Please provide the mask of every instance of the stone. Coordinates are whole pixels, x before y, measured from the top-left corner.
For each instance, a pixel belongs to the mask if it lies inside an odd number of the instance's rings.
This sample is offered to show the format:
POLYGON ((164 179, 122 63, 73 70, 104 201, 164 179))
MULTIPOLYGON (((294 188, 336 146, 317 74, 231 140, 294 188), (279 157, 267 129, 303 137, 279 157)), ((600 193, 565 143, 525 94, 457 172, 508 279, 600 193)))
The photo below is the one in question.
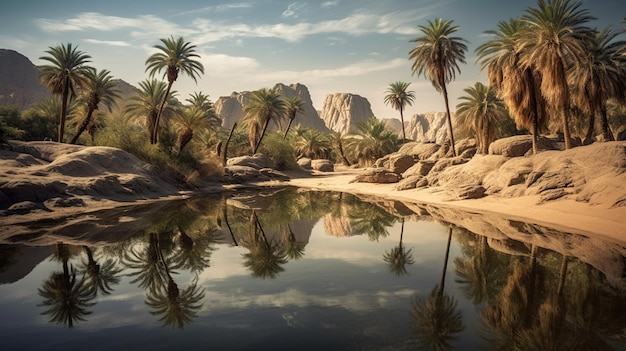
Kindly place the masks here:
POLYGON ((312 169, 317 171, 324 172, 333 172, 334 170, 334 165, 331 160, 323 159, 319 159, 317 160, 313 160, 311 161, 311 165, 312 169))
POLYGON ((251 167, 256 169, 267 168, 271 168, 273 165, 271 159, 267 155, 263 154, 256 154, 251 156, 242 156, 230 158, 227 161, 227 167, 236 166, 244 166, 251 167))
POLYGON ((335 93, 326 95, 320 116, 328 129, 342 134, 353 133, 357 132, 357 125, 363 122, 374 116, 369 101, 365 98, 355 94, 345 93, 335 93))
POLYGON ((395 183, 399 182, 400 178, 398 174, 383 168, 372 168, 366 170, 361 174, 356 176, 350 183, 358 182, 365 183, 395 183))
POLYGON ((530 150, 532 150, 532 135, 517 135, 515 136, 509 137, 496 140, 490 144, 489 149, 489 154, 497 155, 501 155, 507 157, 519 157, 523 156, 530 150))
POLYGON ((304 169, 309 170, 313 169, 312 168, 312 161, 310 158, 302 157, 297 160, 297 164, 304 169))
POLYGON ((459 187, 453 190, 457 199, 476 199, 481 198, 485 196, 485 188, 479 185, 471 185, 467 185, 459 187))
POLYGON ((408 155, 397 154, 393 154, 389 156, 389 161, 387 167, 389 170, 397 174, 401 174, 404 172, 416 163, 412 156, 408 155))
POLYGON ((395 187, 395 190, 401 191, 404 190, 415 189, 417 184, 422 177, 418 175, 411 175, 409 176, 401 179, 395 187))
POLYGON ((436 161, 432 160, 423 160, 416 163, 412 166, 402 173, 403 178, 407 178, 411 176, 426 176, 430 172, 434 165, 435 165, 436 161))

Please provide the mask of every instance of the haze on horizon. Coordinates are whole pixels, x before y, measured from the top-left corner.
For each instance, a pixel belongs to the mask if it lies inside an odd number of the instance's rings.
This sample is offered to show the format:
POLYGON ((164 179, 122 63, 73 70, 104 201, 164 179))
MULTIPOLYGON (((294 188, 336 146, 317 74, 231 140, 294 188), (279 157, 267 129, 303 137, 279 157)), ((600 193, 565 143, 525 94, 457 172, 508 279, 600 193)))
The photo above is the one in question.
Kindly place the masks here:
MULTIPOLYGON (((450 104, 453 111, 463 90, 478 81, 487 83, 476 62, 474 49, 488 39, 483 31, 495 29, 498 22, 522 15, 525 9, 536 6, 536 1, 456 0, 363 0, 297 1, 262 0, 234 2, 222 1, 194 1, 176 2, 156 0, 149 4, 115 0, 94 3, 74 0, 59 2, 37 0, 5 3, 0 18, 0 48, 15 50, 29 58, 36 65, 45 63, 40 59, 48 48, 63 43, 71 43, 93 58, 91 65, 97 68, 110 70, 112 75, 134 85, 147 78, 144 64, 162 38, 183 36, 185 40, 196 46, 206 73, 196 83, 189 77, 181 75, 173 86, 181 100, 196 91, 202 91, 214 101, 233 92, 273 87, 277 83, 301 83, 309 88, 315 109, 321 109, 325 95, 338 92, 358 94, 368 99, 376 116, 380 118, 397 118, 399 113, 383 103, 383 96, 389 84, 396 81, 412 82, 410 88, 416 92, 416 103, 405 111, 405 115, 445 110, 443 99, 426 78, 412 75, 408 53, 414 45, 410 40, 420 35, 418 27, 436 18, 452 19, 459 27, 458 36, 469 41, 466 63, 449 87, 450 104)), ((622 21, 626 13, 626 5, 607 0, 585 0, 581 5, 599 20, 587 24, 591 27, 620 29, 626 26, 622 21)))

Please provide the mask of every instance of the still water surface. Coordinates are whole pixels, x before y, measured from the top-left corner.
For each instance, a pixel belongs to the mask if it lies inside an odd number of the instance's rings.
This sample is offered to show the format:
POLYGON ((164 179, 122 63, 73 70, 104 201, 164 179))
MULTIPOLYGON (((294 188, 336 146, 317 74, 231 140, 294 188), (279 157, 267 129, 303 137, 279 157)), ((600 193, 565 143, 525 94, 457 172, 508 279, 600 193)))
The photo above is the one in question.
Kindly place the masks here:
POLYGON ((348 194, 306 191, 287 188, 270 192, 218 195, 140 208, 129 208, 72 219, 34 223, 15 229, 16 234, 0 247, 0 348, 6 350, 342 350, 416 349, 457 350, 507 349, 620 350, 626 348, 626 302, 623 246, 552 231, 539 233, 534 226, 502 219, 510 228, 519 228, 518 234, 496 230, 477 234, 445 220, 433 209, 388 201, 373 203, 348 194), (575 258, 576 246, 598 245, 603 253, 575 258))

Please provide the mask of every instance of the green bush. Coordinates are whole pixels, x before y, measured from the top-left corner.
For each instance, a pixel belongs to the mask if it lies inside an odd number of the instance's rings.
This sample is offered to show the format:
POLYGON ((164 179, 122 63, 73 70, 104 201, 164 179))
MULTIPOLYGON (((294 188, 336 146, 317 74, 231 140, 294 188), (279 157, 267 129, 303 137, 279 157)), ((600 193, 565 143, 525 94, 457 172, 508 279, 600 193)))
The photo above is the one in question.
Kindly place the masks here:
POLYGON ((288 139, 284 140, 282 134, 278 132, 268 132, 263 139, 258 152, 265 154, 272 160, 276 169, 281 170, 292 169, 296 167, 296 161, 294 155, 294 148, 288 139))

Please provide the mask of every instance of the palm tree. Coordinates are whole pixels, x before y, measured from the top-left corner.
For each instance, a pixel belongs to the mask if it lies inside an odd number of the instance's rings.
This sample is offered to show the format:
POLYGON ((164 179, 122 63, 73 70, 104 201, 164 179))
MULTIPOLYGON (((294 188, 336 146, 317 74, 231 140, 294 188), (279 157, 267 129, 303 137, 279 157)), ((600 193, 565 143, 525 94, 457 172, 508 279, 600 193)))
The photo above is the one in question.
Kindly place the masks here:
MULTIPOLYGON (((139 82, 139 88, 134 88, 135 94, 129 98, 128 103, 125 108, 125 112, 130 116, 136 118, 145 118, 146 126, 150 135, 151 144, 156 144, 155 133, 157 116, 159 112, 160 103, 165 96, 166 84, 155 79, 139 82)), ((175 102, 173 98, 176 92, 171 92, 171 99, 173 100, 166 104, 167 108, 162 113, 168 116, 173 115, 175 102)))
POLYGON ((346 156, 344 149, 344 145, 346 144, 347 140, 344 135, 339 132, 334 131, 328 134, 328 138, 330 142, 332 147, 338 151, 344 165, 349 166, 352 165, 346 156))
POLYGON ((403 117, 403 111, 406 105, 412 106, 415 98, 415 91, 407 91, 410 84, 407 82, 397 81, 390 84, 389 88, 386 91, 387 95, 383 98, 386 105, 391 105, 391 107, 399 111, 400 113, 402 128, 402 136, 403 140, 406 140, 404 120, 403 117))
POLYGON ((283 136, 283 140, 285 139, 295 118, 298 113, 304 113, 304 108, 306 105, 304 101, 302 100, 300 96, 297 95, 292 97, 288 97, 284 99, 285 103, 285 112, 286 116, 289 121, 287 127, 283 136))
POLYGON ((287 255, 281 247, 269 241, 255 212, 253 211, 250 218, 251 229, 249 233, 249 236, 245 242, 246 247, 251 251, 244 255, 244 264, 252 273, 252 275, 265 279, 269 278, 272 279, 277 277, 279 273, 284 271, 283 265, 287 263, 287 255))
POLYGON ((402 241, 403 240, 404 224, 405 222, 403 217, 401 224, 400 240, 398 246, 394 247, 383 255, 383 260, 389 265, 390 271, 399 276, 408 274, 406 267, 406 265, 410 265, 415 262, 412 253, 412 249, 407 250, 402 241))
POLYGON ((520 39, 525 33, 526 24, 518 19, 498 22, 498 30, 490 30, 484 32, 495 37, 476 48, 477 58, 481 63, 481 69, 486 70, 492 86, 496 88, 500 97, 504 100, 508 107, 510 113, 516 122, 518 129, 526 128, 531 132, 533 153, 537 155, 538 149, 537 143, 539 132, 546 128, 546 102, 540 91, 541 75, 531 67, 524 67, 521 63, 521 57, 522 53, 520 39))
POLYGON ((149 76, 152 77, 163 70, 168 83, 165 94, 162 98, 156 117, 153 135, 152 139, 154 143, 158 142, 158 130, 161 117, 173 84, 177 79, 180 72, 184 73, 189 76, 196 82, 199 75, 204 73, 204 68, 202 64, 194 58, 199 58, 199 55, 195 53, 196 46, 184 41, 183 37, 176 38, 172 37, 160 40, 162 44, 153 46, 161 51, 150 56, 146 61, 146 72, 149 72, 149 76))
POLYGON ((318 130, 307 128, 303 128, 302 133, 298 134, 294 141, 294 149, 298 156, 299 157, 306 157, 314 159, 319 158, 327 158, 332 150, 330 142, 325 134, 318 130))
POLYGON ((205 295, 205 290, 200 288, 197 283, 197 278, 194 278, 190 285, 181 291, 170 275, 167 286, 161 286, 155 290, 149 290, 146 295, 146 304, 152 309, 149 313, 156 316, 161 315, 163 316, 158 320, 163 322, 165 326, 177 327, 181 329, 195 318, 202 306, 201 302, 205 295))
POLYGON ((39 77, 41 81, 50 91, 54 95, 60 95, 62 104, 58 122, 58 129, 57 142, 63 142, 65 122, 68 110, 68 104, 76 95, 76 90, 86 85, 88 80, 89 72, 94 69, 87 65, 90 61, 90 56, 80 51, 70 43, 64 45, 62 44, 55 47, 50 47, 46 52, 51 56, 44 56, 39 58, 51 63, 47 65, 36 66, 41 71, 39 77))
POLYGON ((459 126, 468 130, 473 130, 478 143, 478 153, 487 154, 489 145, 495 138, 497 126, 502 119, 507 117, 507 113, 506 108, 502 100, 498 99, 494 89, 477 81, 474 86, 463 90, 467 95, 458 98, 464 101, 458 104, 456 114, 459 126))
POLYGON ((466 40, 459 37, 451 36, 458 31, 459 26, 452 26, 453 20, 445 20, 438 18, 433 22, 428 20, 428 26, 418 26, 423 34, 422 36, 412 39, 411 42, 415 42, 419 44, 409 52, 409 59, 413 59, 412 70, 413 74, 420 75, 424 74, 431 82, 437 91, 443 93, 446 109, 448 130, 453 156, 456 156, 455 145, 446 84, 455 78, 456 72, 461 72, 458 63, 465 63, 466 40))
MULTIPOLYGON (((39 101, 32 107, 32 111, 37 115, 33 120, 43 120, 36 124, 44 124, 39 128, 33 128, 40 131, 37 135, 41 136, 45 139, 50 138, 50 141, 56 134, 58 137, 58 122, 60 119, 60 113, 62 104, 60 96, 53 96, 39 101)), ((78 104, 76 100, 73 100, 68 103, 67 107, 66 118, 72 118, 78 111, 78 104)))
POLYGON ((98 72, 95 70, 90 70, 88 76, 88 81, 84 88, 84 93, 87 99, 87 114, 81 124, 77 132, 70 142, 71 144, 75 144, 78 139, 90 123, 94 111, 99 109, 99 104, 102 103, 110 112, 116 104, 116 99, 120 99, 120 92, 115 81, 113 81, 109 71, 105 70, 98 72))
POLYGON ((585 38, 591 31, 582 24, 594 19, 587 11, 579 9, 583 2, 578 1, 574 2, 568 0, 538 0, 538 8, 528 8, 521 19, 528 27, 527 33, 520 38, 524 52, 523 61, 525 66, 533 67, 540 72, 542 77, 541 90, 548 103, 554 107, 560 116, 566 149, 571 148, 571 143, 569 126, 570 112, 570 93, 567 81, 567 71, 570 67, 582 64, 586 54, 585 38))
POLYGON ((213 125, 210 117, 205 110, 202 109, 195 106, 190 106, 180 109, 178 109, 174 115, 174 124, 178 126, 177 134, 177 138, 179 150, 179 155, 183 149, 192 139, 195 131, 208 129, 213 125))
POLYGON ((608 124, 606 101, 611 97, 618 97, 626 88, 626 77, 623 68, 626 63, 626 59, 623 55, 626 45, 626 41, 616 41, 615 38, 622 33, 615 32, 607 28, 601 31, 594 31, 594 35, 587 41, 585 64, 572 67, 568 78, 574 90, 573 98, 576 105, 589 115, 589 123, 587 132, 583 144, 591 143, 595 138, 595 127, 596 115, 600 113, 602 124, 602 133, 605 141, 613 141, 614 138, 608 124))
POLYGON ((262 89, 252 92, 248 102, 243 109, 248 124, 249 136, 253 154, 256 153, 265 134, 270 121, 276 122, 285 115, 286 105, 284 101, 277 92, 263 87, 262 89))
POLYGON ((358 130, 357 134, 352 137, 348 145, 351 150, 359 161, 366 164, 370 164, 379 158, 397 150, 397 134, 391 130, 383 121, 371 116, 369 119, 361 123, 357 126, 358 130))

